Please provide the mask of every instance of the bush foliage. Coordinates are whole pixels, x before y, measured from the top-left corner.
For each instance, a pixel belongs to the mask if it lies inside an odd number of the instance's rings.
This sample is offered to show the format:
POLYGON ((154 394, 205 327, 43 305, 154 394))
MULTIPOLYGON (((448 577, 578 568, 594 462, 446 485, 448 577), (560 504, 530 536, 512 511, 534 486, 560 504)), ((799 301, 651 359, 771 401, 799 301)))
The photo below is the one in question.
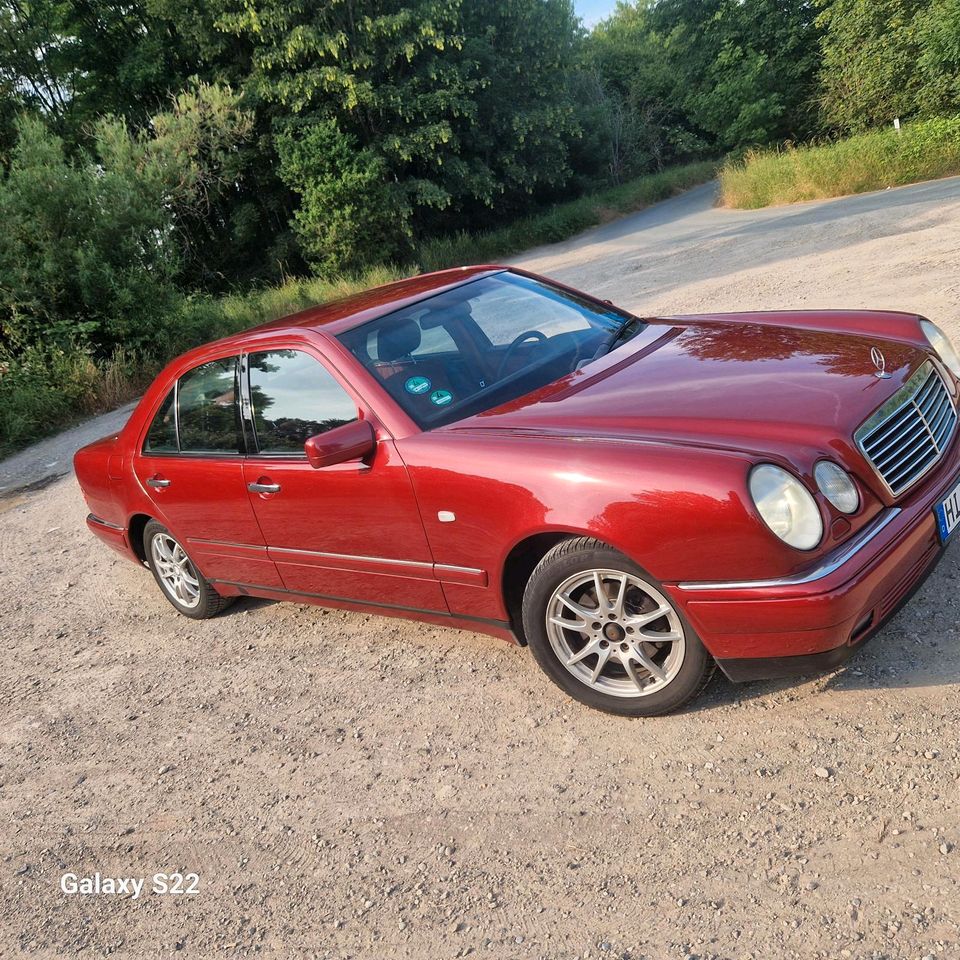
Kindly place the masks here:
POLYGON ((498 258, 527 246, 562 238, 705 176, 703 159, 724 154, 748 159, 724 171, 726 196, 750 204, 851 191, 954 171, 953 117, 960 111, 960 0, 630 0, 588 31, 575 15, 572 0, 344 0, 292 4, 284 0, 139 0, 91 5, 88 0, 0 0, 0 351, 1 445, 59 421, 54 410, 88 410, 120 383, 227 322, 223 310, 245 315, 247 306, 288 296, 256 291, 301 276, 358 276, 387 262, 430 267, 498 258), (781 146, 886 128, 897 115, 909 126, 901 140, 883 132, 826 153, 781 146), (69 379, 59 398, 50 395, 58 375, 69 379))
POLYGON ((892 128, 858 135, 833 143, 817 146, 750 152, 742 161, 726 164, 720 175, 722 203, 730 207, 752 208, 853 194, 953 175, 960 174, 960 116, 949 118, 937 118, 904 125, 899 133, 892 128))

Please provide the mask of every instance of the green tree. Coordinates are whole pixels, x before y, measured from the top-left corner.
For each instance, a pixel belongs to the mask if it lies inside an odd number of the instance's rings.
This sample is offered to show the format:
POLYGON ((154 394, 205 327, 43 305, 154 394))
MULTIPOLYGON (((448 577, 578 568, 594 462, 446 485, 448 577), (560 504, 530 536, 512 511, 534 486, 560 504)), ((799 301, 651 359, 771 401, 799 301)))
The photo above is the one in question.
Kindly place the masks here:
POLYGON ((929 115, 957 113, 960 109, 960 0, 936 0, 918 14, 918 33, 921 49, 918 65, 923 78, 921 94, 920 112, 929 115))
POLYGON ((806 0, 639 0, 633 3, 619 2, 614 14, 594 28, 586 44, 586 61, 598 70, 618 120, 621 103, 627 152, 633 159, 633 170, 702 155, 706 150, 727 150, 809 135, 816 123, 813 102, 818 36, 812 5, 806 0))
POLYGON ((218 20, 220 27, 248 40, 254 46, 252 87, 261 98, 279 106, 274 123, 282 160, 281 173, 300 198, 295 223, 307 255, 327 269, 347 269, 388 256, 409 254, 415 235, 479 223, 521 208, 558 190, 569 179, 568 142, 577 134, 563 76, 576 44, 576 22, 569 0, 470 0, 337 0, 321 5, 270 0, 249 0, 226 11, 218 20))
POLYGON ((456 155, 450 118, 472 107, 467 97, 471 83, 444 52, 462 43, 457 28, 457 4, 451 0, 421 0, 415 3, 337 1, 320 5, 272 0, 252 0, 222 14, 219 26, 249 40, 254 49, 252 85, 258 96, 281 107, 274 120, 287 183, 299 194, 298 232, 308 255, 325 266, 348 268, 399 249, 410 238, 409 210, 426 206, 443 207, 450 203, 450 194, 443 186, 443 166, 456 155), (340 197, 354 213, 364 210, 355 241, 348 240, 349 214, 325 205, 340 197), (342 169, 343 185, 334 183, 351 149, 362 152, 342 169), (373 183, 374 172, 378 181, 368 203, 358 191, 373 183), (310 153, 331 148, 330 157, 310 153), (304 233, 315 229, 313 239, 304 233))
POLYGON ((570 148, 581 136, 569 85, 583 38, 570 0, 462 0, 460 25, 463 41, 454 56, 462 62, 461 73, 471 79, 469 94, 471 106, 454 119, 456 160, 448 182, 453 202, 447 215, 436 225, 442 230, 461 225, 462 215, 475 225, 488 226, 525 211, 535 204, 559 195, 571 177, 570 148))
POLYGON ((804 0, 661 0, 650 8, 651 28, 662 37, 664 58, 674 79, 674 97, 682 106, 691 123, 724 150, 806 136, 813 129, 814 117, 811 107, 817 58, 817 33, 812 5, 804 0))
POLYGON ((358 269, 376 256, 389 260, 407 248, 407 225, 410 211, 401 191, 393 189, 387 178, 386 163, 383 157, 370 148, 359 148, 355 139, 339 130, 335 121, 321 119, 298 125, 288 124, 277 140, 283 180, 300 196, 300 204, 294 215, 295 227, 305 256, 321 269, 333 272, 358 269))
MULTIPOLYGON (((39 117, 61 138, 68 156, 94 149, 92 138, 98 119, 107 114, 123 116, 132 129, 145 129, 154 115, 168 109, 174 96, 199 82, 245 88, 251 72, 252 44, 216 27, 223 0, 0 0, 0 159, 10 154, 15 115, 26 112, 39 117)), ((194 217, 182 282, 193 288, 222 289, 238 281, 272 278, 303 267, 289 225, 295 198, 278 178, 272 131, 274 108, 250 93, 243 106, 254 114, 254 133, 239 145, 230 163, 237 174, 231 190, 222 190, 201 217, 194 217)))
POLYGON ((589 79, 586 89, 576 102, 592 107, 595 119, 582 121, 586 131, 595 130, 599 120, 609 171, 614 181, 701 154, 707 145, 696 133, 677 93, 675 75, 664 48, 664 37, 655 30, 652 15, 653 0, 644 0, 634 4, 620 3, 612 16, 598 24, 587 38, 584 57, 589 79))
POLYGON ((34 117, 21 118, 8 172, 0 180, 0 220, 4 225, 4 243, 0 245, 0 330, 6 348, 20 351, 33 344, 81 345, 103 356, 120 345, 148 351, 162 332, 172 304, 178 299, 177 284, 191 253, 185 239, 189 220, 202 217, 217 194, 232 182, 228 163, 237 143, 249 134, 251 120, 229 90, 201 85, 177 98, 171 110, 155 115, 149 127, 133 133, 121 119, 102 117, 92 132, 93 149, 68 157, 63 142, 34 117))
POLYGON ((929 6, 928 0, 818 0, 821 10, 818 21, 823 33, 820 79, 820 101, 824 123, 830 128, 847 133, 890 123, 897 117, 908 117, 916 113, 924 80, 916 65, 922 52, 917 16, 929 6))

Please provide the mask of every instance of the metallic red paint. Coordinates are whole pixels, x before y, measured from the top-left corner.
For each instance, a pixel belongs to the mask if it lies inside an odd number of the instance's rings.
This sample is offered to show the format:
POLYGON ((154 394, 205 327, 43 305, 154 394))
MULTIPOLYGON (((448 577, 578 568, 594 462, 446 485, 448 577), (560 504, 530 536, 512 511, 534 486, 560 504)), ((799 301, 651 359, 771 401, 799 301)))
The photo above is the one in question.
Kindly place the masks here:
POLYGON ((195 349, 171 362, 152 385, 121 433, 84 448, 76 455, 76 473, 92 512, 91 529, 113 547, 140 561, 136 532, 146 517, 157 517, 187 546, 197 565, 222 593, 305 600, 463 626, 506 637, 520 628, 507 597, 513 561, 530 545, 569 535, 593 535, 624 553, 660 582, 714 656, 724 661, 817 654, 852 644, 876 628, 941 553, 931 507, 960 473, 960 452, 956 436, 939 465, 902 497, 892 498, 852 440, 855 429, 931 357, 957 400, 957 383, 931 353, 914 314, 828 311, 714 315, 651 320, 646 330, 601 359, 529 395, 445 427, 422 433, 335 337, 338 332, 500 268, 488 266, 437 273, 382 287, 195 349), (314 469, 304 458, 143 455, 143 440, 153 417, 177 377, 199 363, 242 352, 282 348, 304 349, 325 365, 350 394, 377 439, 373 457, 314 469), (772 534, 757 515, 746 486, 751 466, 765 460, 791 469, 814 491, 813 466, 826 457, 850 471, 861 492, 861 507, 845 518, 815 491, 827 534, 812 551, 793 550, 772 534), (709 583, 797 578, 826 565, 833 572, 812 582, 719 589, 709 583), (874 345, 883 351, 890 380, 879 380, 869 354, 874 345), (884 523, 882 530, 842 563, 851 543, 884 523), (280 483, 279 494, 248 493, 250 482, 280 483), (172 479, 170 487, 151 488, 149 478, 172 479))

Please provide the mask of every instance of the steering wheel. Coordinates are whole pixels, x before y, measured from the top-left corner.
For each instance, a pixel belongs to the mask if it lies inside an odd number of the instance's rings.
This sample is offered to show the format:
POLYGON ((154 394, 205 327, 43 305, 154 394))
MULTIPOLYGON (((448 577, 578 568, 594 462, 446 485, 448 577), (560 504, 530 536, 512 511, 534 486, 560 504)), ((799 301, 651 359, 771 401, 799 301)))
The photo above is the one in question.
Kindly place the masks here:
POLYGON ((546 335, 540 331, 534 330, 524 331, 511 342, 503 356, 497 371, 496 378, 501 379, 508 362, 512 357, 517 348, 522 344, 531 340, 539 342, 544 342, 548 339, 546 335))

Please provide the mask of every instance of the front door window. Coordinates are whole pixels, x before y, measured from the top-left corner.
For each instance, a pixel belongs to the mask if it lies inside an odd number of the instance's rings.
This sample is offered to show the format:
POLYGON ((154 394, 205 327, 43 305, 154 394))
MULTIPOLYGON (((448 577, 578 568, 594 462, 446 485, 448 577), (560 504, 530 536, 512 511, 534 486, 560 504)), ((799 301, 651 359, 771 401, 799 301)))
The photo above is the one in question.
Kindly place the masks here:
POLYGON ((301 351, 286 349, 251 354, 248 359, 251 408, 258 449, 261 454, 303 454, 305 440, 357 419, 358 414, 355 404, 331 374, 316 359, 301 351))

